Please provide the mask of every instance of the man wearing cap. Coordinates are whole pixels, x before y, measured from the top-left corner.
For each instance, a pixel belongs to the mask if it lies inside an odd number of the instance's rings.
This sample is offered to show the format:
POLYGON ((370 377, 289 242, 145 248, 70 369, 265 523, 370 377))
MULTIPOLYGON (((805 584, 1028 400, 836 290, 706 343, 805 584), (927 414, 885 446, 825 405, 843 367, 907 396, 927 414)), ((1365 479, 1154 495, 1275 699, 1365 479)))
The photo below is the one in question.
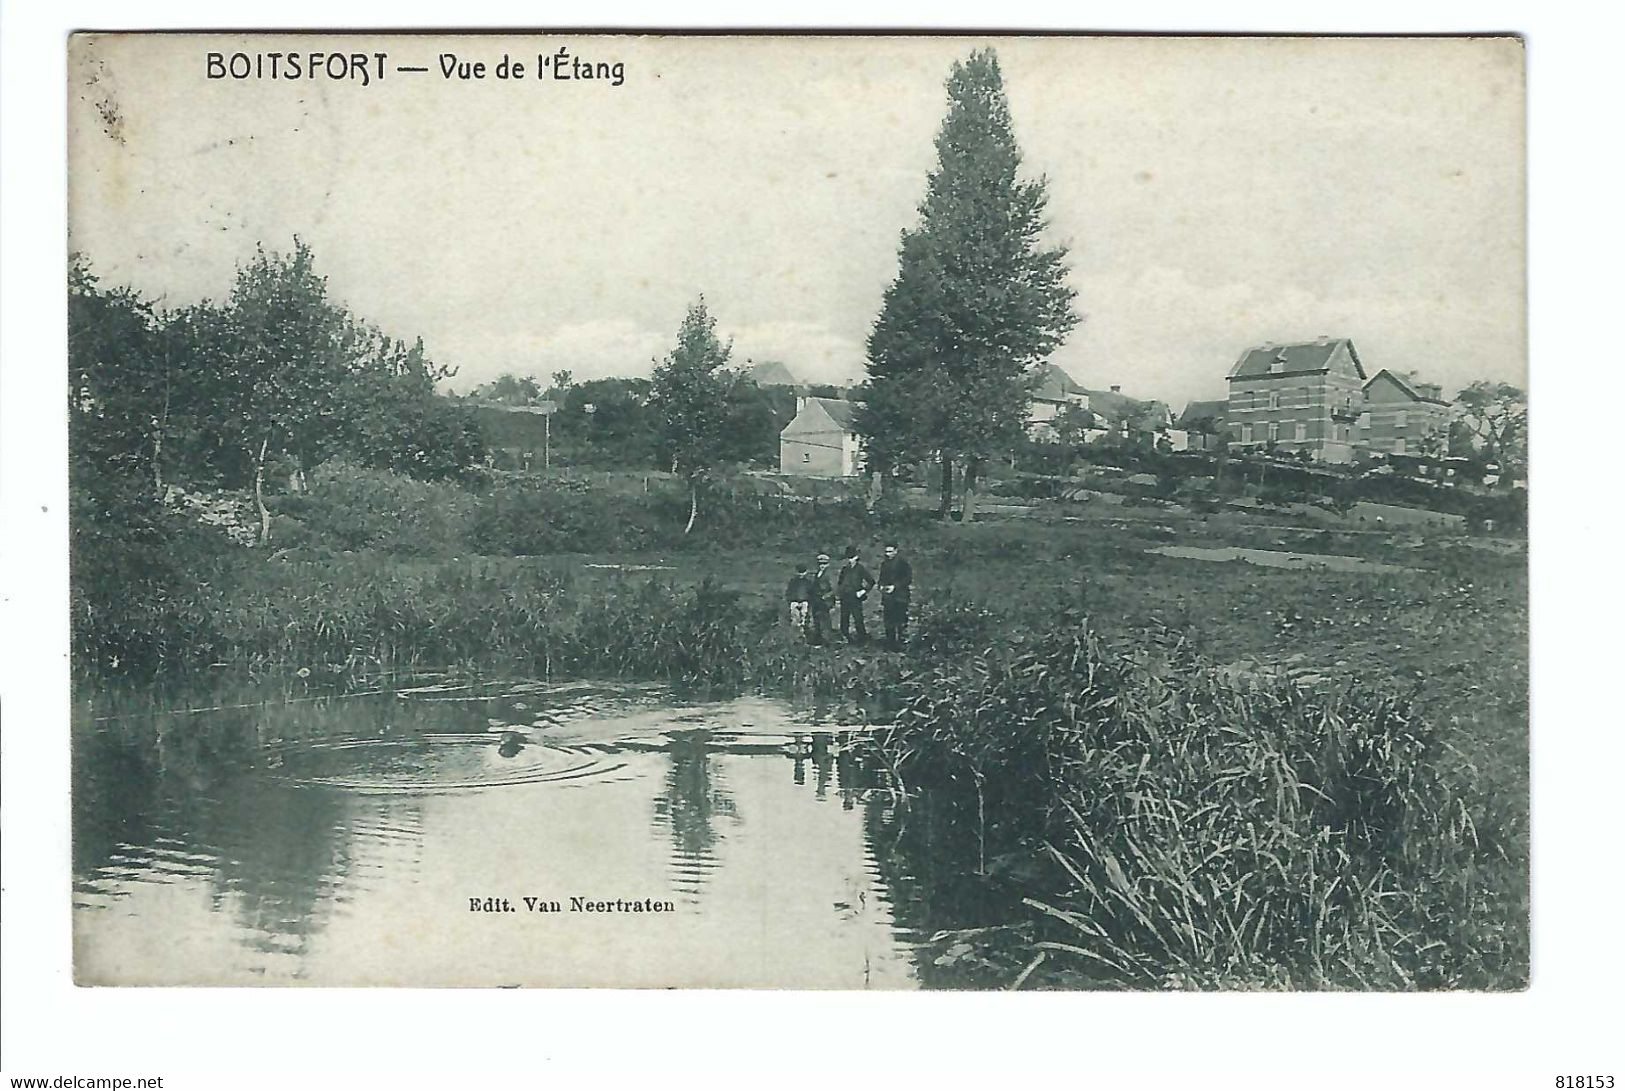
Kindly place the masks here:
POLYGON ((863 610, 865 597, 874 585, 874 579, 859 558, 859 551, 855 545, 849 545, 845 552, 843 563, 836 576, 836 588, 838 596, 840 633, 850 643, 867 643, 867 635, 863 610))
POLYGON ((830 556, 821 552, 816 559, 816 568, 811 581, 811 594, 810 603, 812 619, 812 643, 821 645, 824 641, 824 635, 829 629, 830 616, 835 594, 829 575, 830 556))

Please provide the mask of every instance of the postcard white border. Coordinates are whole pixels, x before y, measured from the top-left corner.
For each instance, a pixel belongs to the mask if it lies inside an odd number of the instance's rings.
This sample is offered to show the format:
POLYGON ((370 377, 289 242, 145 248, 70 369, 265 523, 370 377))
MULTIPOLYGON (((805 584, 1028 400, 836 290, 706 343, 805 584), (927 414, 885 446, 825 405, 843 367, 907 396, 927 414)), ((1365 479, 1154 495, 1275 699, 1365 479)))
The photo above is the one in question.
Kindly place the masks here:
POLYGON ((198 2, 9 5, 0 24, 3 177, 0 457, 5 612, 0 649, 3 691, 4 1043, 4 1075, 167 1075, 166 1087, 218 1086, 185 1078, 187 1072, 234 1073, 234 1087, 289 1086, 273 1073, 302 1073, 301 1086, 446 1086, 445 1073, 518 1072, 533 1086, 564 1072, 646 1071, 668 1085, 750 1071, 783 1083, 815 1070, 861 1085, 986 1072, 1009 1078, 1055 1069, 1110 1086, 1256 1086, 1293 1073, 1292 1086, 1363 1086, 1378 1072, 1393 1086, 1551 1087, 1557 1073, 1625 1073, 1605 1012, 1616 1008, 1621 978, 1617 814, 1621 719, 1613 693, 1619 578, 1605 566, 1615 548, 1621 357, 1609 325, 1619 305, 1619 16, 1593 6, 1389 3, 1309 7, 1284 3, 1159 3, 1075 11, 1054 5, 824 3, 797 20, 737 1, 675 11, 660 4, 395 3, 386 7, 307 1, 235 8, 198 2), (822 25, 887 28, 1049 27, 1089 20, 1089 29, 1388 32, 1521 31, 1529 36, 1535 660, 1535 979, 1525 995, 1323 996, 928 995, 286 990, 81 990, 70 985, 66 730, 66 505, 60 361, 64 358, 65 35, 74 28, 500 28, 510 26, 798 27, 815 15, 822 25))

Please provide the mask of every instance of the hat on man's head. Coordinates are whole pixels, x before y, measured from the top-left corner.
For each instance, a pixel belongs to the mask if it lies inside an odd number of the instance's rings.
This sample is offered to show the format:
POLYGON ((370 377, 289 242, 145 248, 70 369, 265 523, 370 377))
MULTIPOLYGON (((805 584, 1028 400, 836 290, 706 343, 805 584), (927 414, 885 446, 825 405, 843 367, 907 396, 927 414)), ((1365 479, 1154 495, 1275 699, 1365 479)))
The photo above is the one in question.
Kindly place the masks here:
POLYGON ((829 555, 824 553, 817 554, 816 560, 821 563, 826 563, 830 561, 829 555))

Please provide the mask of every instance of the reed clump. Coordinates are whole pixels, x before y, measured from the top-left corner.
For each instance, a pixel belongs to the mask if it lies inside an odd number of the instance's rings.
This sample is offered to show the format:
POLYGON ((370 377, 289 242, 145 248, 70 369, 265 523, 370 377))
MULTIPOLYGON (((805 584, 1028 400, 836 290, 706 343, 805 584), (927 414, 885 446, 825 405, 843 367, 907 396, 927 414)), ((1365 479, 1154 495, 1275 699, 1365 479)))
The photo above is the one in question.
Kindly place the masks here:
POLYGON ((1080 967, 1105 983, 1170 987, 1415 989, 1519 987, 1527 970, 1526 929, 1516 918, 1517 892, 1505 886, 1510 832, 1489 828, 1482 805, 1446 775, 1438 735, 1404 695, 1356 686, 1318 692, 1284 680, 1240 683, 1206 667, 1184 648, 1154 660, 1107 651, 1080 622, 1029 642, 936 666, 900 682, 898 712, 885 744, 906 786, 931 786, 934 807, 954 815, 964 856, 985 873, 990 861, 1025 855, 1037 866, 1025 902, 1046 924, 1039 947, 1047 959, 1080 967))

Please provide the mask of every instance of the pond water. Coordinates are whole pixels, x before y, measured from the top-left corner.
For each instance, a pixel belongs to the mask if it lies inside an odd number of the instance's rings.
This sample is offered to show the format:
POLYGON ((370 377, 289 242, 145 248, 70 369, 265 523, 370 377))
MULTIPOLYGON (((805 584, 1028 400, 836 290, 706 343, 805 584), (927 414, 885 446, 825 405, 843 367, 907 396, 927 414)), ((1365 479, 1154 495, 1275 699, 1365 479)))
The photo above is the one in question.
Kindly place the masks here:
POLYGON ((917 934, 900 923, 910 877, 882 868, 877 850, 895 823, 893 796, 866 758, 865 731, 814 711, 763 698, 685 704, 656 689, 530 683, 472 686, 447 683, 387 693, 182 711, 110 714, 104 703, 76 724, 74 914, 77 978, 83 984, 247 984, 915 988, 917 934))
POLYGON ((1229 546, 1217 547, 1166 545, 1149 549, 1145 552, 1173 557, 1218 562, 1241 562, 1268 567, 1341 571, 1408 571, 1408 567, 1344 555, 1293 552, 1229 546))

